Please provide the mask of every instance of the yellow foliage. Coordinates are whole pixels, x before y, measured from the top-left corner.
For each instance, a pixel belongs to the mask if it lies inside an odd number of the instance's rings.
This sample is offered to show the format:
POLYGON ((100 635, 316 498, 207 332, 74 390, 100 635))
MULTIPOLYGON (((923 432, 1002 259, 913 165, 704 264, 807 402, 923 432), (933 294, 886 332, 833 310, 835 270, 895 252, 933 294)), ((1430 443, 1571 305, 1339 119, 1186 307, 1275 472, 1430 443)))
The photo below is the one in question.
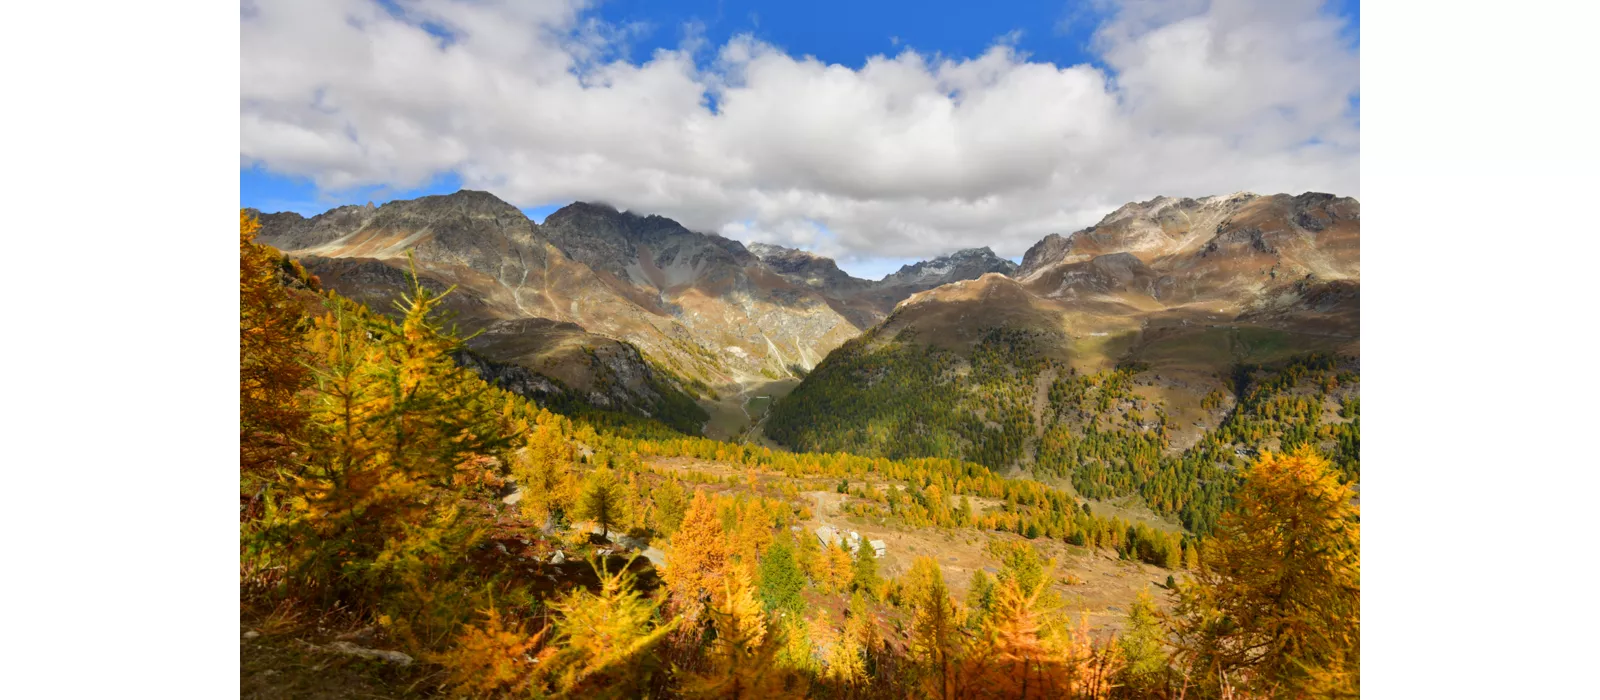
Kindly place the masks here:
POLYGON ((522 495, 518 505, 521 515, 536 525, 543 526, 554 511, 567 512, 572 509, 577 489, 577 482, 572 466, 576 454, 571 444, 554 425, 547 423, 540 425, 529 433, 525 448, 512 461, 512 471, 522 495))
POLYGON ((865 650, 857 639, 849 634, 842 634, 829 623, 826 618, 819 618, 811 622, 817 645, 823 650, 823 677, 829 681, 840 685, 849 686, 863 683, 866 679, 865 650))
POLYGON ((1083 620, 1075 630, 1066 630, 1056 611, 1039 605, 1049 584, 1048 569, 1043 581, 1026 590, 1014 576, 997 584, 994 609, 986 620, 982 643, 969 660, 969 671, 978 681, 978 687, 984 696, 1011 698, 1108 698, 1113 686, 1112 680, 1121 667, 1120 655, 1115 645, 1097 645, 1083 620))
POLYGON ((914 608, 909 644, 910 656, 922 670, 920 688, 923 696, 948 700, 959 697, 960 681, 958 673, 964 652, 959 627, 964 615, 950 595, 937 562, 932 557, 922 556, 915 561, 905 584, 906 596, 914 608))
POLYGON ((704 674, 691 674, 683 686, 685 696, 695 698, 752 699, 804 697, 795 680, 777 662, 778 653, 784 645, 781 629, 769 629, 763 608, 757 599, 749 574, 742 571, 725 579, 723 588, 709 612, 715 635, 706 652, 712 668, 704 674))
POLYGON ((690 621, 696 620, 704 605, 704 598, 715 589, 715 581, 725 573, 728 561, 725 545, 725 535, 714 505, 702 490, 697 490, 679 530, 672 535, 667 555, 668 563, 663 575, 677 610, 690 621))
POLYGON ((614 574, 607 571, 602 563, 591 562, 602 583, 598 595, 581 589, 559 600, 550 607, 561 615, 556 623, 558 651, 548 659, 548 672, 557 692, 577 694, 587 697, 636 697, 648 679, 648 662, 652 661, 652 650, 680 621, 676 619, 654 627, 657 605, 644 597, 634 588, 632 576, 624 569, 614 574))
POLYGON ((1246 690, 1276 693, 1358 693, 1360 624, 1359 509, 1353 504, 1351 487, 1339 483, 1328 462, 1306 446, 1293 454, 1263 453, 1246 474, 1234 509, 1223 516, 1216 536, 1201 549, 1201 564, 1189 584, 1182 586, 1175 611, 1181 656, 1194 679, 1232 678, 1246 690))
POLYGON ((242 474, 254 478, 270 478, 270 472, 288 466, 307 416, 299 393, 309 385, 311 375, 304 363, 308 358, 302 346, 307 324, 304 313, 280 282, 279 256, 268 247, 253 242, 260 222, 240 210, 240 467, 242 474))
POLYGON ((826 552, 825 583, 822 587, 828 592, 835 593, 847 591, 854 576, 854 562, 847 548, 838 542, 829 545, 826 552))
POLYGON ((460 692, 475 696, 526 691, 533 682, 535 669, 531 652, 539 647, 549 628, 532 635, 526 634, 520 625, 507 626, 496 609, 492 607, 485 611, 485 619, 481 626, 467 624, 447 652, 433 656, 432 660, 450 670, 450 683, 460 692))

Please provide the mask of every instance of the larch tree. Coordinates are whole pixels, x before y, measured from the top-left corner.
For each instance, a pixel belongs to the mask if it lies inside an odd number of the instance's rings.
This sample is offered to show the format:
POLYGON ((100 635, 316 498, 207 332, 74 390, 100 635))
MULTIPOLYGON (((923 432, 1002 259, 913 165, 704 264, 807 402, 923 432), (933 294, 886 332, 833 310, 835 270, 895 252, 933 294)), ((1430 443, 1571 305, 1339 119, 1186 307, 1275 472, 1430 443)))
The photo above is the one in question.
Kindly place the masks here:
POLYGON ((1348 696, 1359 695, 1360 590, 1359 515, 1350 486, 1341 484, 1327 461, 1306 445, 1292 454, 1264 452, 1246 473, 1233 509, 1223 515, 1216 533, 1201 549, 1201 562, 1190 583, 1180 587, 1174 614, 1181 657, 1193 678, 1213 685, 1226 678, 1231 685, 1269 694, 1348 696))
POLYGON ((710 667, 706 672, 690 674, 682 687, 683 695, 692 698, 713 698, 730 700, 803 697, 803 689, 777 661, 778 654, 784 643, 780 627, 770 627, 748 577, 741 572, 727 577, 713 604, 707 612, 712 622, 713 637, 706 652, 710 667))
POLYGON ((1123 686, 1140 695, 1151 694, 1162 685, 1167 668, 1168 656, 1166 645, 1166 632, 1148 589, 1142 591, 1129 609, 1123 634, 1117 640, 1125 664, 1122 671, 1123 686))
POLYGON ((658 533, 668 536, 676 532, 685 517, 688 501, 683 487, 674 479, 669 479, 651 491, 656 514, 655 525, 658 533))
POLYGON ((413 589, 428 577, 414 567, 458 557, 464 543, 477 535, 461 521, 459 503, 466 491, 483 487, 480 480, 462 478, 486 456, 504 454, 514 437, 489 386, 451 357, 460 341, 437 324, 433 315, 443 295, 430 292, 413 278, 413 290, 396 302, 401 316, 398 324, 336 296, 328 300, 328 313, 316 319, 305 344, 314 357, 313 388, 308 392, 305 464, 277 485, 283 496, 264 541, 289 553, 289 577, 324 590, 381 589, 404 579, 413 589))
POLYGON ((548 626, 530 635, 520 623, 507 621, 492 604, 483 614, 484 620, 464 624, 462 631, 455 636, 452 648, 443 653, 430 655, 429 659, 450 671, 448 683, 456 691, 469 696, 489 696, 526 693, 538 684, 538 666, 529 662, 530 658, 538 654, 552 628, 548 626))
POLYGON ((995 585, 993 580, 987 573, 981 570, 975 571, 969 584, 966 605, 968 612, 967 618, 963 621, 967 628, 973 630, 980 629, 988 615, 995 607, 995 585))
POLYGON ((680 528, 671 537, 667 560, 668 564, 663 574, 675 604, 686 618, 694 621, 703 607, 705 597, 717 589, 715 582, 725 574, 728 563, 724 531, 715 505, 704 491, 696 490, 680 528))
POLYGON ((575 514, 578 518, 592 521, 603 529, 602 536, 609 538, 609 531, 627 518, 627 495, 625 486, 610 468, 602 467, 591 472, 585 478, 576 505, 575 514))
POLYGON ((281 282, 279 256, 268 247, 253 242, 261 224, 241 210, 240 227, 240 474, 253 480, 270 479, 268 473, 286 465, 290 455, 295 449, 308 413, 299 394, 312 383, 302 342, 310 326, 305 313, 281 282))
POLYGON ((883 640, 876 624, 876 619, 868 603, 868 596, 861 591, 857 591, 852 594, 848 611, 849 616, 847 622, 846 633, 855 638, 865 651, 870 655, 882 646, 883 640))
POLYGON ((908 576, 908 589, 914 609, 909 645, 910 654, 922 671, 920 689, 924 696, 948 700, 960 697, 957 673, 962 658, 959 610, 950 596, 941 571, 934 558, 923 556, 916 559, 908 576))
POLYGON ((663 625, 656 625, 657 604, 646 598, 636 589, 632 575, 625 569, 611 573, 600 563, 591 561, 602 586, 597 594, 581 588, 555 602, 551 607, 557 613, 554 651, 542 665, 556 692, 562 696, 581 697, 639 697, 648 686, 655 658, 653 650, 679 622, 676 618, 663 625))
POLYGON ((772 529, 773 517, 760 498, 753 498, 738 511, 733 531, 732 554, 748 565, 753 565, 773 540, 772 529))
POLYGON ((555 426, 548 423, 535 427, 528 436, 526 447, 512 462, 512 474, 516 479, 522 496, 517 505, 523 517, 542 526, 548 523, 558 522, 569 515, 577 494, 576 478, 571 467, 575 459, 575 451, 570 442, 555 426))
POLYGON ((796 560, 802 571, 815 585, 825 588, 826 575, 824 554, 815 535, 810 532, 804 532, 800 535, 796 548, 796 560))
POLYGON ((823 651, 824 678, 837 685, 849 689, 866 681, 866 661, 863 647, 853 635, 842 633, 824 618, 813 621, 813 626, 818 638, 818 644, 823 651))
POLYGON ((842 592, 847 591, 854 574, 853 567, 853 561, 847 548, 838 543, 831 543, 826 554, 827 563, 828 579, 826 590, 830 592, 842 592))
POLYGON ((1059 697, 1059 670, 1055 667, 1053 650, 1048 646, 1048 621, 1035 606, 1040 588, 1024 591, 1016 578, 1002 580, 996 587, 995 607, 986 621, 983 633, 981 650, 972 656, 974 661, 982 660, 983 666, 973 673, 983 679, 983 686, 1000 697, 1031 698, 1059 697))
POLYGON ((1107 698, 1113 686, 1111 680, 1120 669, 1120 655, 1115 647, 1098 646, 1084 621, 1075 632, 1066 628, 1059 599, 1051 591, 1054 562, 1042 560, 1030 545, 1002 549, 1003 568, 993 594, 993 607, 983 622, 976 650, 968 655, 966 673, 977 680, 982 691, 1001 698, 1107 698))
POLYGON ((653 499, 650 498, 638 472, 629 473, 624 489, 626 506, 626 529, 630 531, 648 531, 654 527, 657 515, 653 499))

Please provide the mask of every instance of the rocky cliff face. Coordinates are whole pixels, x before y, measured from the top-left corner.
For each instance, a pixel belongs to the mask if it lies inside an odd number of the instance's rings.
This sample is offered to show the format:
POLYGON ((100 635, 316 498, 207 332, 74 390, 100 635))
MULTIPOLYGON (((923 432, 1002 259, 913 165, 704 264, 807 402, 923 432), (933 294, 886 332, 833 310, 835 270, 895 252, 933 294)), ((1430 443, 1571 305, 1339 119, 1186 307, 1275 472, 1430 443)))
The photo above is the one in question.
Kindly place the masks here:
POLYGON ((588 266, 620 292, 683 325, 698 346, 717 360, 729 381, 740 382, 785 376, 794 368, 810 369, 828 351, 857 334, 866 323, 850 317, 835 299, 808 285, 798 284, 773 270, 737 241, 689 230, 667 218, 621 212, 603 205, 576 203, 551 214, 540 229, 554 245, 574 261, 588 266))
POLYGON ((638 349, 631 344, 588 333, 575 324, 533 318, 497 321, 467 342, 467 348, 458 359, 490 381, 515 392, 559 406, 575 402, 602 409, 620 411, 657 419, 685 433, 698 434, 708 416, 684 393, 649 365, 638 349))

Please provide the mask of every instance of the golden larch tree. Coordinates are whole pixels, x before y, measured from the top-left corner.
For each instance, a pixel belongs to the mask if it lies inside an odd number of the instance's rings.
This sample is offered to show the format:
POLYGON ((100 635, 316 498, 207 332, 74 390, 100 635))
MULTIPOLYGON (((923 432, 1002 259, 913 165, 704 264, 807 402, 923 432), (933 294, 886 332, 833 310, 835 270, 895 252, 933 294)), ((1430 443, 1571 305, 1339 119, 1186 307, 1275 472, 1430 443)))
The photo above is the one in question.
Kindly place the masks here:
POLYGON ((910 655, 921 671, 920 690, 925 697, 953 700, 959 696, 958 672, 963 654, 960 627, 962 615, 951 597, 938 564, 931 556, 917 557, 907 577, 907 595, 914 608, 909 645, 910 655))
POLYGON ((1181 655, 1192 678, 1203 684, 1227 683, 1264 694, 1350 696, 1359 695, 1360 592, 1359 513, 1350 487, 1340 483, 1326 461, 1307 445, 1292 454, 1264 452, 1247 472, 1233 509, 1223 515, 1216 535, 1201 548, 1201 561, 1189 584, 1180 587, 1174 614, 1181 655))
POLYGON ((591 561, 602 586, 597 594, 581 588, 557 601, 551 606, 557 613, 555 645, 541 665, 558 695, 576 697, 603 697, 624 698, 639 697, 648 686, 655 659, 654 649, 679 622, 676 618, 659 626, 655 624, 658 604, 645 597, 635 588, 633 576, 624 568, 612 574, 599 561, 591 561))
POLYGON ((677 532, 671 536, 664 576, 676 608, 688 619, 694 620, 703 608, 705 596, 718 589, 716 581, 725 574, 728 562, 724 532, 715 505, 702 490, 697 489, 682 523, 677 532))
POLYGON ((254 217, 240 211, 240 468, 243 476, 254 479, 268 478, 266 473, 285 465, 299 438, 308 414, 300 393, 310 385, 311 377, 302 343, 310 325, 301 304, 293 298, 280 279, 279 255, 269 248, 253 241, 261 225, 254 217))
POLYGON ((725 578, 723 586, 709 610, 714 636, 707 650, 710 667, 705 673, 690 674, 681 689, 686 697, 734 700, 797 697, 804 697, 796 681, 777 662, 778 653, 784 644, 779 627, 770 627, 749 577, 743 571, 725 578))
POLYGON ((575 457, 575 451, 570 442, 553 424, 547 423, 539 425, 529 433, 525 449, 514 458, 511 471, 517 482, 521 495, 518 507, 523 517, 542 527, 555 516, 569 516, 576 497, 577 483, 572 467, 575 457))

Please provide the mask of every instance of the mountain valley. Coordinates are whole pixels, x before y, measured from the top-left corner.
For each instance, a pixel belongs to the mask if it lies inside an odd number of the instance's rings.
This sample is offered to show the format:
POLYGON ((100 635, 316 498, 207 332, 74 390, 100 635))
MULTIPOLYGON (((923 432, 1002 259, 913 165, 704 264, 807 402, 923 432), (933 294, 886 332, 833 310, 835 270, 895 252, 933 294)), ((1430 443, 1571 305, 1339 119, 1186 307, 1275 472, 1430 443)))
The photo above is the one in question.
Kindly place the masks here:
MULTIPOLYGON (((1258 546, 1273 562, 1287 556, 1248 536, 1251 531, 1298 527, 1332 561, 1358 552, 1360 461, 1359 202, 1320 194, 1160 199, 1126 205, 1081 232, 1044 237, 1016 264, 977 247, 908 266, 880 281, 862 280, 809 252, 691 232, 668 219, 576 202, 537 224, 492 194, 468 191, 304 216, 241 211, 241 603, 243 684, 249 697, 292 697, 330 686, 345 694, 507 694, 531 688, 579 694, 604 688, 689 696, 717 677, 755 683, 765 697, 928 696, 928 644, 946 644, 959 683, 1018 677, 998 659, 1021 638, 1058 690, 1088 678, 1105 691, 1046 692, 1051 697, 1158 697, 1191 663, 1160 651, 1167 636, 1212 630, 1193 597, 1254 575, 1214 553, 1258 546), (758 623, 765 630, 738 665, 720 640, 758 623), (391 668, 328 661, 348 654, 405 663, 391 668), (311 604, 322 594, 360 602, 360 610, 311 604)), ((1333 593, 1324 625, 1344 636, 1359 613, 1359 564, 1335 566, 1307 590, 1333 593)), ((1032 697, 1003 679, 996 696, 1032 697)))
POLYGON ((520 393, 566 406, 627 413, 725 439, 774 439, 796 449, 850 449, 896 457, 963 455, 997 469, 1030 469, 1038 463, 1051 418, 1051 390, 1070 378, 1125 370, 1140 399, 1117 410, 1162 416, 1164 449, 1178 454, 1226 418, 1216 395, 1235 396, 1242 366, 1271 367, 1310 352, 1339 358, 1352 368, 1359 353, 1359 202, 1322 194, 1157 199, 1125 205, 1081 232, 1048 235, 1028 250, 1019 265, 980 247, 910 265, 878 281, 854 278, 827 258, 794 249, 693 232, 666 218, 618 211, 602 204, 575 203, 553 213, 541 225, 487 192, 461 191, 456 194, 335 209, 307 220, 295 214, 263 214, 261 240, 296 257, 328 287, 379 310, 391 308, 415 276, 435 291, 456 287, 443 304, 469 340, 463 361, 520 393), (745 404, 792 392, 754 417, 745 404), (828 420, 851 423, 849 432, 824 428, 828 420))

